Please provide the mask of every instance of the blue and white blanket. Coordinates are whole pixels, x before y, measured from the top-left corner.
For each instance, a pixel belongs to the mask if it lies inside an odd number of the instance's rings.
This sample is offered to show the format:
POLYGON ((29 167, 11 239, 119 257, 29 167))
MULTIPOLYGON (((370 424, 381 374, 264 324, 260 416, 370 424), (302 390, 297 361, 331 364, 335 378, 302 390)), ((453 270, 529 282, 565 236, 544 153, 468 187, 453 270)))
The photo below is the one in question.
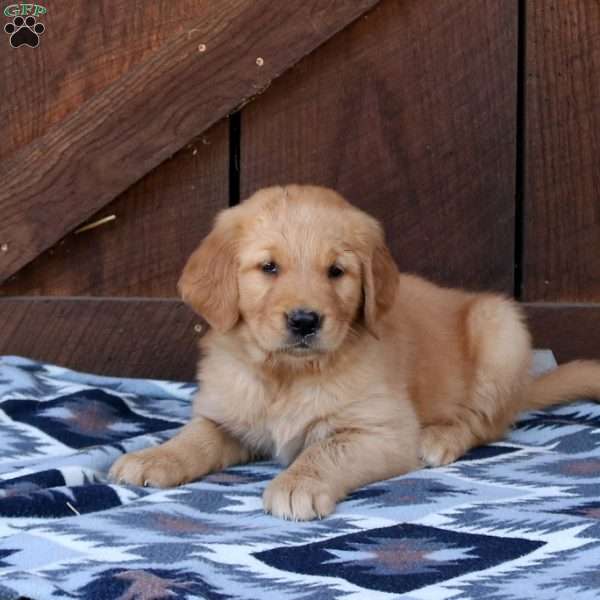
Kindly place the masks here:
POLYGON ((196 390, 193 384, 98 377, 14 357, 0 358, 0 598, 152 600, 186 598, 303 599, 430 599, 543 600, 600 598, 600 406, 587 402, 525 415, 504 442, 478 449, 451 466, 419 471, 358 490, 325 520, 306 523, 281 521, 263 513, 260 494, 280 467, 267 463, 232 468, 176 489, 162 490, 114 485, 105 478, 108 468, 120 453, 159 443, 173 435, 190 411, 190 399, 196 390))

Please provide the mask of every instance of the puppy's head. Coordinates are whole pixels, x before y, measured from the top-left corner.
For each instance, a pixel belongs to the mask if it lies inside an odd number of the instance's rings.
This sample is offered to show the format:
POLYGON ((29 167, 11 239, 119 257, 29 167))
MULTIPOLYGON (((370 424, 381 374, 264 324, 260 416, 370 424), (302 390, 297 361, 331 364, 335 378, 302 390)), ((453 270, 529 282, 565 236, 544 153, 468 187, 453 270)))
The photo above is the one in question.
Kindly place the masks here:
POLYGON ((189 259, 179 283, 182 296, 218 333, 243 332, 265 353, 296 361, 313 359, 336 351, 348 340, 367 330, 377 337, 378 321, 393 303, 398 280, 396 267, 385 244, 382 229, 374 219, 353 207, 333 191, 320 187, 292 185, 261 190, 239 206, 224 211, 220 214, 212 231, 189 259))

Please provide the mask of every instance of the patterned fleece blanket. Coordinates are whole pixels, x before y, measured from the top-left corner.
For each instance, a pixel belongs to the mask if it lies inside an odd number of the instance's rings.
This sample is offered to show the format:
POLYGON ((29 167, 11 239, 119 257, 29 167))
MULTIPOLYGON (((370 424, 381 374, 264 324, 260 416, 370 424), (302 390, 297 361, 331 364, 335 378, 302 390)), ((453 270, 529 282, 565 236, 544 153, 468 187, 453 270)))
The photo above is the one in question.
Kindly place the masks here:
MULTIPOLYGON (((188 415, 194 384, 97 377, 13 356, 0 359, 0 598, 153 600, 187 598, 272 600, 289 599, 430 599, 543 600, 600 598, 600 407, 588 401, 525 415, 504 442, 477 449, 452 466, 421 471, 365 487, 350 496, 331 517, 311 523, 285 522, 262 513, 261 491, 280 468, 271 462, 237 467, 176 489, 163 490, 115 485, 106 479, 106 471, 120 453, 156 444, 172 436, 188 415)), ((536 355, 541 366, 553 364, 549 353, 536 355)))

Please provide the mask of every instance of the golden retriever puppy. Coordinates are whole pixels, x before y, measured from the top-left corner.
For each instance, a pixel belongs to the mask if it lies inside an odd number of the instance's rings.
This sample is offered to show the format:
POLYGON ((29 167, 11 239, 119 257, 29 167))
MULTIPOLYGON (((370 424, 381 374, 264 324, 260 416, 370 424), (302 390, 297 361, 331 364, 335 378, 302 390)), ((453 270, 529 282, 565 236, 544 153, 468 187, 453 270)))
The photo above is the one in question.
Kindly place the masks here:
POLYGON ((211 233, 189 259, 179 283, 183 298, 209 323, 210 329, 201 342, 204 357, 198 370, 201 389, 194 403, 193 418, 175 437, 160 446, 125 455, 112 466, 111 476, 118 481, 162 487, 179 485, 225 467, 263 457, 274 457, 288 467, 265 488, 264 509, 279 517, 302 520, 328 515, 350 491, 371 482, 393 477, 427 465, 438 466, 453 461, 475 446, 501 438, 520 410, 555 403, 581 394, 600 395, 600 366, 592 362, 570 363, 539 379, 530 380, 531 341, 517 304, 498 295, 444 289, 415 276, 400 274, 386 246, 380 224, 333 191, 318 187, 292 185, 261 190, 241 205, 221 212, 211 233))

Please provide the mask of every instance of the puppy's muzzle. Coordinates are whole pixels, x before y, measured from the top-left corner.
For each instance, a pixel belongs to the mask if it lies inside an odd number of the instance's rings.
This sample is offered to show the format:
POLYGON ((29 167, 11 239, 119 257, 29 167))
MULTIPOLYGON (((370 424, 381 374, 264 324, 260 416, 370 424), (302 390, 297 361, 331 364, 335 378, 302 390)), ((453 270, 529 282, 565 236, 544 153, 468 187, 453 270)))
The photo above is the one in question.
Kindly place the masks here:
POLYGON ((286 315, 287 321, 287 327, 290 333, 299 338, 306 338, 315 335, 321 327, 322 323, 322 316, 317 312, 301 308, 293 310, 286 315))

